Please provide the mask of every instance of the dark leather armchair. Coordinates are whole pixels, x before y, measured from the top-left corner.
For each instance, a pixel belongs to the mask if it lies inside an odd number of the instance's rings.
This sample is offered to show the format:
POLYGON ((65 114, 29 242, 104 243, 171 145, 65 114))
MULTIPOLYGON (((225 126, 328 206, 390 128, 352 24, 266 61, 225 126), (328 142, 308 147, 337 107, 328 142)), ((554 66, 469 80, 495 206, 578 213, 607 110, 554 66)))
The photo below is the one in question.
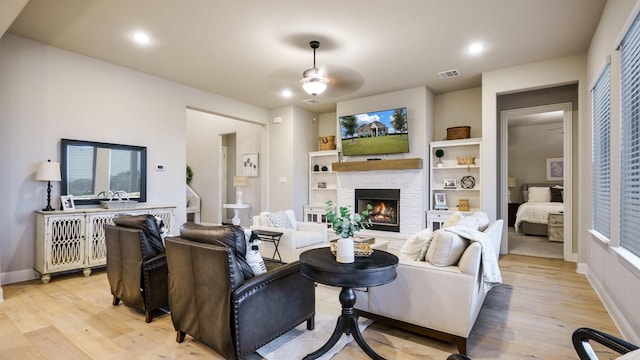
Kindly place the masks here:
POLYGON ((639 349, 639 347, 624 340, 601 331, 589 328, 579 328, 572 333, 572 342, 580 360, 597 360, 598 358, 590 345, 590 341, 596 342, 608 348, 613 350, 622 355, 639 349))
POLYGON ((237 226, 203 226, 195 224, 186 224, 181 227, 180 237, 167 237, 166 242, 169 271, 169 292, 172 320, 177 333, 177 342, 182 342, 187 334, 211 348, 227 359, 243 359, 250 353, 305 321, 309 330, 314 329, 315 303, 315 287, 313 282, 302 276, 298 260, 254 277, 246 261, 246 243, 243 229, 237 226))
POLYGON ((152 321, 155 311, 160 308, 168 305, 168 270, 164 247, 155 217, 151 215, 140 215, 136 216, 119 216, 114 218, 115 225, 104 225, 107 254, 107 275, 113 297, 113 305, 117 306, 121 300, 125 305, 145 311, 145 321, 148 323, 152 321))

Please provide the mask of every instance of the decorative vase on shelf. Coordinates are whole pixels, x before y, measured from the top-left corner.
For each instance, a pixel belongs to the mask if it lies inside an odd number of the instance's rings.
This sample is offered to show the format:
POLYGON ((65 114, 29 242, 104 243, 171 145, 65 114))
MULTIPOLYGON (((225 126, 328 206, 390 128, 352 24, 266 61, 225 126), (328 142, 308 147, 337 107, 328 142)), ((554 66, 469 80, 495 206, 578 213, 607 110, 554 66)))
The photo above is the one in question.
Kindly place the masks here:
POLYGON ((354 252, 355 254, 354 242, 351 237, 345 238, 340 237, 337 241, 336 252, 336 261, 340 263, 353 263, 355 259, 354 252))

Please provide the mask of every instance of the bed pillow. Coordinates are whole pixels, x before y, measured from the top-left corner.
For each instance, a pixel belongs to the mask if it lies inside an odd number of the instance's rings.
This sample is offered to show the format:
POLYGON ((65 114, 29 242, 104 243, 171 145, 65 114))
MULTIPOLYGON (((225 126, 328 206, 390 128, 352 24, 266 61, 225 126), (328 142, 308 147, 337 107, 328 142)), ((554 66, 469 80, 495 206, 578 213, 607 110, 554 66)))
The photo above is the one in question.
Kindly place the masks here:
POLYGON ((550 202, 551 198, 550 189, 549 187, 530 187, 528 190, 528 201, 531 202, 550 202))
POLYGON ((558 202, 562 203, 563 201, 563 189, 560 187, 553 187, 551 188, 550 189, 550 201, 553 202, 558 202))
POLYGON ((456 264, 459 260, 469 243, 469 241, 451 232, 444 230, 437 230, 434 234, 432 241, 427 251, 426 260, 435 266, 448 266, 456 264))

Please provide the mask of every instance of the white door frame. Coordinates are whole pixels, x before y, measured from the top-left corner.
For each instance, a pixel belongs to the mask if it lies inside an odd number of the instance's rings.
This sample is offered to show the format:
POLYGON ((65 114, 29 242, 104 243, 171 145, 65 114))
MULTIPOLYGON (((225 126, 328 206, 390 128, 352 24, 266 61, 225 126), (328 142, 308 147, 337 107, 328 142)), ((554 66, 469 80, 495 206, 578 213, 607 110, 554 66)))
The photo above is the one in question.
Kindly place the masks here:
POLYGON ((222 224, 223 215, 224 213, 226 219, 226 209, 223 208, 223 204, 227 203, 227 152, 228 150, 226 145, 222 145, 222 137, 226 135, 222 133, 219 137, 220 151, 219 150, 220 157, 218 163, 218 173, 220 174, 219 178, 218 187, 218 197, 219 201, 216 205, 218 216, 217 223, 222 224))
MULTIPOLYGON (((572 131, 572 120, 573 110, 571 102, 560 103, 501 111, 500 116, 500 130, 501 134, 500 145, 501 160, 499 166, 499 187, 498 191, 500 202, 499 206, 504 218, 508 213, 507 195, 508 167, 508 120, 513 117, 553 111, 563 111, 563 151, 564 163, 563 186, 563 197, 565 206, 564 215, 564 243, 563 252, 564 260, 577 262, 577 253, 573 253, 572 220, 573 213, 572 204, 572 146, 573 142, 572 131)), ((503 241, 501 247, 501 253, 505 254, 508 253, 508 240, 507 227, 505 226, 503 233, 503 241)))

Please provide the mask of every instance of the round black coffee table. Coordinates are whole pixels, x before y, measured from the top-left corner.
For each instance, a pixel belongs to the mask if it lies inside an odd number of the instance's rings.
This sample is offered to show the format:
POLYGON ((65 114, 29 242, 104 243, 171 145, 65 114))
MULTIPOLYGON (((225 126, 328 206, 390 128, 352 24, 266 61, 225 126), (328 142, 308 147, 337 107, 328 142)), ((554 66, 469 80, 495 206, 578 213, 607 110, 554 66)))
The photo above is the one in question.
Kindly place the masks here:
POLYGON ((328 247, 325 247, 306 251, 300 255, 301 271, 304 276, 313 281, 327 285, 342 287, 339 297, 343 312, 337 321, 336 327, 329 340, 319 350, 307 355, 304 359, 316 359, 332 348, 343 334, 352 334, 357 344, 373 359, 385 360, 372 350, 365 341, 358 327, 357 320, 353 307, 357 299, 353 287, 366 287, 383 285, 392 281, 396 278, 396 270, 398 263, 398 258, 394 255, 384 251, 376 250, 368 257, 356 257, 354 262, 348 264, 338 263, 328 247))

